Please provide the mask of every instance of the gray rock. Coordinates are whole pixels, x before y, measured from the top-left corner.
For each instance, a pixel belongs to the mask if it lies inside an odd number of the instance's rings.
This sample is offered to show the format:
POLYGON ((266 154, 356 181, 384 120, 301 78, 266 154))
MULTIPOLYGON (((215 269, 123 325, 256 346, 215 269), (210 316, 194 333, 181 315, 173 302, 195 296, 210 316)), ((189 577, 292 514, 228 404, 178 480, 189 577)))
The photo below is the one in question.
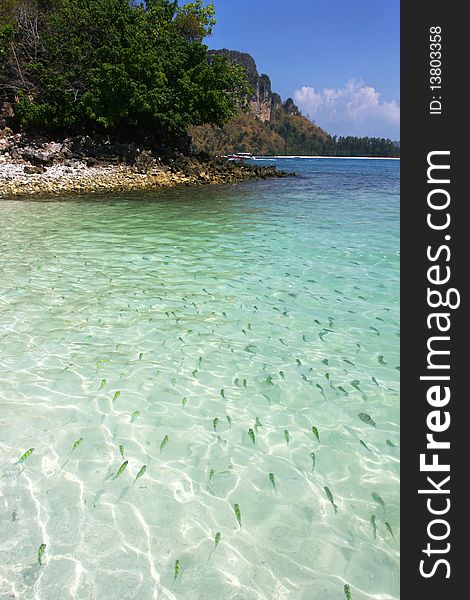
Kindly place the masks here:
POLYGON ((27 161, 34 165, 39 166, 51 166, 53 163, 53 159, 51 155, 47 153, 36 150, 30 147, 26 147, 20 151, 22 159, 27 161))
POLYGON ((140 152, 134 161, 133 169, 136 173, 140 173, 145 174, 152 170, 156 165, 156 160, 150 151, 146 150, 140 152))
POLYGON ((13 147, 14 148, 11 148, 9 152, 11 159, 16 160, 21 160, 22 157, 20 153, 17 148, 13 147))
POLYGON ((23 171, 27 174, 41 174, 45 172, 46 172, 46 168, 43 166, 38 165, 36 166, 25 166, 23 171))
POLYGON ((5 127, 0 129, 0 139, 10 137, 13 133, 13 132, 9 127, 5 127))

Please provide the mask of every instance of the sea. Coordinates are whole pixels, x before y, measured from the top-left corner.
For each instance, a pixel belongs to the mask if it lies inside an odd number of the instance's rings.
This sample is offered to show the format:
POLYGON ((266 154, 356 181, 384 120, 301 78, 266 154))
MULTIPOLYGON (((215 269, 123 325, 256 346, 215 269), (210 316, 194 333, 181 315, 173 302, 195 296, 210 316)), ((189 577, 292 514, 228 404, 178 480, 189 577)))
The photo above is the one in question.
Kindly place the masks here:
POLYGON ((119 195, 0 201, 0 598, 30 600, 342 600, 395 600, 399 599, 399 257, 399 160, 276 158, 264 162, 298 174, 290 178, 119 195))

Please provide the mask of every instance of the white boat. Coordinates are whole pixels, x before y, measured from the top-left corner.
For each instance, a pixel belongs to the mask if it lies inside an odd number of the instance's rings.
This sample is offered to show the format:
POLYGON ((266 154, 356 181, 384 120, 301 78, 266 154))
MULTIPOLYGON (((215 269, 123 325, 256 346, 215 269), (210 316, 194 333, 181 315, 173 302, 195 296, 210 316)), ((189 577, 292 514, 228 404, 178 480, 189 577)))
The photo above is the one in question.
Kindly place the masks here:
POLYGON ((237 153, 233 153, 226 156, 224 157, 231 161, 238 160, 236 161, 244 160, 256 160, 252 153, 248 152, 241 152, 237 153))

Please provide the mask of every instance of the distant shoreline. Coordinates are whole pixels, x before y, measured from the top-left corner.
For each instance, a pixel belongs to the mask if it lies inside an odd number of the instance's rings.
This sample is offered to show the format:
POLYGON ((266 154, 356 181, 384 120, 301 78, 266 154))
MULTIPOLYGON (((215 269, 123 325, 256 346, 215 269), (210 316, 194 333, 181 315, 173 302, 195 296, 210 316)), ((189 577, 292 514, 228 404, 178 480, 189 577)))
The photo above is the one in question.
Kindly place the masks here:
POLYGON ((325 156, 321 155, 315 156, 285 155, 281 155, 265 156, 259 155, 259 159, 330 159, 353 160, 400 160, 400 157, 376 157, 362 156, 358 157, 338 156, 325 156))

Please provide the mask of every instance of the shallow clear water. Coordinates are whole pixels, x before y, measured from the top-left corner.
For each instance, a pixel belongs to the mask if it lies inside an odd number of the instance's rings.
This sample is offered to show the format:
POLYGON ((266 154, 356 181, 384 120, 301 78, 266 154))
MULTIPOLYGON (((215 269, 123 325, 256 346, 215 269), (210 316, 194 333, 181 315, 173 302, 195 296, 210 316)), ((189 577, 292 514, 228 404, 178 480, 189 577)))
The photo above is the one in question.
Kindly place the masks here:
POLYGON ((0 442, 0 597, 49 600, 254 599, 336 600, 344 597, 344 583, 350 584, 353 599, 398 599, 399 505, 399 196, 399 161, 347 160, 279 160, 277 164, 298 171, 300 178, 118 197, 71 199, 50 202, 0 201, 0 416, 2 431, 0 442), (116 479, 112 479, 123 462, 119 444, 129 467, 116 479), (14 464, 30 447, 35 451, 21 464, 14 464), (40 566, 37 559, 39 544, 47 544, 40 566), (359 413, 369 414, 376 426, 359 419, 359 413), (237 522, 233 505, 240 506, 242 527, 237 522), (148 465, 144 475, 133 482, 142 465, 148 465), (370 515, 377 517, 375 539, 370 515), (330 489, 337 513, 324 490, 330 489), (175 581, 175 560, 182 567, 175 581), (215 532, 222 534, 215 549, 215 532))

